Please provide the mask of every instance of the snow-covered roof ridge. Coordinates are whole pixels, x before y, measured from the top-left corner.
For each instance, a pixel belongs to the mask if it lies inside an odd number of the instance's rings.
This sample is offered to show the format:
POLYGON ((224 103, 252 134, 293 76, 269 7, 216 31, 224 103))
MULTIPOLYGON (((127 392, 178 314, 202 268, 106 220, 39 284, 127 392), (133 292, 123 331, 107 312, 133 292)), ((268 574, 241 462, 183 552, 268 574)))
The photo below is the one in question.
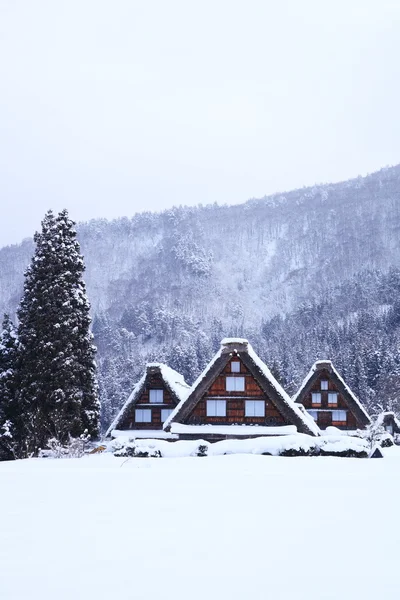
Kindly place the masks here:
POLYGON ((303 412, 292 400, 285 390, 275 378, 268 367, 255 352, 249 343, 248 349, 248 353, 253 362, 255 363, 262 373, 274 387, 290 410, 293 410, 302 421, 306 420, 308 428, 312 430, 315 435, 319 435, 320 431, 318 425, 312 420, 305 416, 303 412))
POLYGON ((146 372, 154 372, 154 370, 158 370, 166 384, 175 391, 176 395, 179 396, 179 401, 188 394, 191 388, 186 382, 183 376, 179 373, 167 365, 163 363, 148 363, 146 366, 146 372))
POLYGON ((359 419, 365 424, 371 424, 371 419, 369 415, 360 400, 355 395, 334 366, 332 360, 317 360, 312 366, 296 393, 292 397, 292 401, 297 402, 301 402, 304 395, 309 391, 308 389, 312 384, 314 380, 318 375, 317 372, 323 369, 327 369, 336 381, 343 394, 345 394, 351 405, 350 407, 356 410, 359 419))
POLYGON ((248 345, 249 343, 248 339, 242 338, 232 338, 229 337, 222 339, 221 343, 221 347, 238 344, 239 345, 248 345))
POLYGON ((136 403, 144 387, 147 378, 150 373, 159 372, 165 384, 175 396, 178 403, 187 398, 191 388, 186 382, 182 375, 164 363, 146 363, 145 372, 134 387, 128 398, 116 416, 107 430, 105 437, 111 436, 112 431, 118 429, 117 425, 121 420, 129 408, 136 403))
POLYGON ((181 411, 184 405, 189 398, 192 394, 193 390, 197 389, 197 388, 201 382, 207 375, 210 370, 216 362, 221 356, 223 348, 221 343, 221 349, 218 351, 207 365, 201 374, 200 374, 191 387, 189 394, 184 398, 182 398, 180 402, 169 416, 164 423, 163 428, 167 430, 170 426, 171 422, 175 419, 176 415, 181 411))
POLYGON ((143 387, 145 383, 147 374, 145 373, 139 380, 134 387, 131 393, 126 401, 114 419, 109 427, 106 432, 105 437, 108 437, 114 429, 116 429, 119 422, 123 416, 130 405, 135 403, 139 394, 143 387))
POLYGON ((388 420, 393 419, 393 421, 396 427, 400 430, 400 420, 393 411, 383 411, 377 416, 375 424, 378 426, 383 426, 387 421, 388 420))
POLYGON ((228 361, 232 352, 237 352, 250 370, 257 370, 259 374, 257 378, 263 382, 276 397, 280 405, 281 410, 294 421, 299 430, 303 430, 314 435, 319 435, 320 431, 316 423, 304 415, 302 411, 293 401, 274 377, 268 367, 258 356, 246 338, 223 338, 220 348, 194 383, 188 396, 181 400, 164 424, 164 429, 169 430, 172 423, 180 421, 197 401, 199 397, 203 394, 228 361))

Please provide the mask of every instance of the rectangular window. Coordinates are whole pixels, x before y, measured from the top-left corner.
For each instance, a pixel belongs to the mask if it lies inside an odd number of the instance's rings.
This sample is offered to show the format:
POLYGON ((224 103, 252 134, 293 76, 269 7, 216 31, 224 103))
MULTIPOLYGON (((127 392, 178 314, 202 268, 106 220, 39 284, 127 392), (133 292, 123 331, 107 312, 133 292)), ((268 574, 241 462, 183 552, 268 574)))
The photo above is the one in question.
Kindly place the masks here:
POLYGON ((248 417, 264 417, 265 415, 265 401, 246 400, 245 403, 245 416, 248 417))
POLYGON ((151 389, 149 392, 149 397, 150 403, 163 403, 163 390, 161 389, 151 389))
POLYGON ((328 390, 328 380, 321 380, 321 390, 328 390))
POLYGON ((328 404, 331 405, 337 405, 338 399, 338 393, 336 392, 328 392, 328 404))
POLYGON ((234 373, 240 373, 240 361, 232 361, 231 364, 231 372, 234 373))
POLYGON ((314 420, 317 421, 318 417, 318 411, 314 410, 309 410, 307 411, 314 420))
POLYGON ((152 413, 151 409, 136 409, 135 412, 135 422, 138 423, 151 423, 152 419, 152 413))
POLYGON ((243 377, 233 377, 227 376, 226 379, 226 390, 229 391, 245 391, 245 378, 243 377))
POLYGON ((312 392, 312 404, 319 405, 321 404, 321 393, 319 392, 312 392))
POLYGON ((214 417, 225 417, 226 415, 226 401, 224 400, 207 400, 207 416, 214 417))
POLYGON ((336 411, 332 411, 332 421, 335 422, 346 422, 347 420, 347 414, 345 410, 338 410, 336 411))
POLYGON ((164 423, 169 416, 173 411, 172 409, 162 409, 161 412, 161 419, 163 423, 164 423))

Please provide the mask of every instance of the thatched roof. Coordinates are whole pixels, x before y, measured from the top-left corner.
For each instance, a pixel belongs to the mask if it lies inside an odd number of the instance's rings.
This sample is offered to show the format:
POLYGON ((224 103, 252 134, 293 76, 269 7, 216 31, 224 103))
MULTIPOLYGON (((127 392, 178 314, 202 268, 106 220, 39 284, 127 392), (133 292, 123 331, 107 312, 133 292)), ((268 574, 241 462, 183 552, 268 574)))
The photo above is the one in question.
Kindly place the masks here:
POLYGON ((320 376, 322 371, 326 371, 329 377, 344 398, 349 408, 353 412, 359 427, 365 427, 371 423, 371 419, 366 410, 360 401, 341 377, 331 361, 327 360, 321 360, 315 362, 297 392, 292 398, 293 401, 301 404, 308 393, 309 393, 315 382, 320 376))
POLYGON ((183 376, 163 363, 150 363, 146 365, 145 372, 136 385, 123 406, 111 424, 106 433, 105 438, 112 434, 110 433, 118 428, 118 424, 122 422, 127 414, 139 400, 145 388, 148 378, 153 375, 159 374, 165 386, 171 395, 175 405, 179 404, 188 394, 191 388, 185 381, 183 376))
POLYGON ((180 402, 164 424, 164 430, 169 431, 172 423, 184 423, 196 405, 222 371, 233 356, 238 356, 254 378, 264 393, 272 402, 288 422, 296 426, 299 432, 314 435, 319 435, 320 431, 316 423, 310 418, 304 414, 300 407, 295 404, 274 377, 266 365, 257 355, 247 340, 240 338, 227 338, 222 340, 220 349, 213 358, 193 385, 190 394, 180 402))

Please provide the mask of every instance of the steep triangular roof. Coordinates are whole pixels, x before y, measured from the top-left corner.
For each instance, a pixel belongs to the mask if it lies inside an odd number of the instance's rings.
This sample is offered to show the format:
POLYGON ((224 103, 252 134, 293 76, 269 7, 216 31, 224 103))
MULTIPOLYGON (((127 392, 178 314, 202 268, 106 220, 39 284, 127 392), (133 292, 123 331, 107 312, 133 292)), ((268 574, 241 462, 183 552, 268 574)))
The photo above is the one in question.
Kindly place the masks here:
POLYGON ((355 416, 358 423, 362 426, 366 426, 371 423, 371 419, 358 398, 354 394, 338 372, 331 361, 325 360, 319 360, 314 363, 299 389, 292 398, 293 402, 301 403, 306 395, 309 393, 314 383, 320 375, 322 370, 326 370, 328 373, 331 379, 347 402, 348 406, 355 416))
POLYGON ((383 427, 389 423, 392 422, 394 427, 394 432, 396 433, 400 433, 400 421, 396 416, 394 412, 390 411, 387 411, 380 413, 376 419, 375 425, 383 427))
POLYGON ((257 355, 248 341, 241 338, 224 338, 221 343, 221 348, 216 354, 192 386, 190 394, 180 402, 164 424, 164 429, 169 432, 172 422, 182 423, 190 413, 234 355, 238 356, 257 382, 260 387, 265 394, 288 421, 297 427, 299 432, 314 435, 319 435, 320 431, 316 423, 310 418, 304 414, 300 407, 295 404, 274 377, 266 365, 257 355))
POLYGON ((136 385, 128 398, 106 432, 105 437, 108 437, 112 431, 118 428, 118 424, 123 421, 128 412, 138 401, 145 387, 148 376, 155 374, 160 374, 165 385, 171 394, 176 404, 179 404, 182 400, 186 398, 189 393, 191 388, 185 381, 183 376, 173 369, 162 363, 147 363, 145 372, 136 385))

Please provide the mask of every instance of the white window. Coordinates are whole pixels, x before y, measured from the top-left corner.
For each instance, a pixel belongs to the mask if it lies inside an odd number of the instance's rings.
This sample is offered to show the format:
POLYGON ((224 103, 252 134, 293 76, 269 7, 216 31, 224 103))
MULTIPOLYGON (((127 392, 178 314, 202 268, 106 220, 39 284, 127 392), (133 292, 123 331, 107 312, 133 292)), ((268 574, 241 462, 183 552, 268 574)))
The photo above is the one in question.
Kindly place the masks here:
POLYGON ((336 392, 328 392, 328 404, 333 405, 337 405, 338 397, 338 393, 336 392))
POLYGON ((164 423, 169 416, 173 411, 172 409, 162 409, 161 412, 161 419, 163 423, 164 423))
POLYGON ((339 410, 335 411, 332 411, 332 421, 335 422, 346 422, 347 418, 347 415, 345 410, 339 410))
POLYGON ((318 411, 314 410, 309 410, 307 411, 314 420, 317 421, 318 417, 318 411))
POLYGON ((221 417, 225 417, 226 415, 226 401, 224 400, 207 400, 207 416, 216 417, 216 416, 221 417))
POLYGON ((150 423, 152 420, 152 413, 151 409, 136 409, 135 412, 135 422, 138 423, 150 423))
POLYGON ((312 404, 321 404, 321 393, 319 392, 312 392, 312 404))
POLYGON ((161 389, 151 389, 149 393, 149 397, 150 403, 163 403, 163 390, 161 389))
POLYGON ((245 402, 245 416, 248 417, 264 417, 265 415, 265 401, 247 400, 245 402))
POLYGON ((235 377, 227 376, 226 379, 226 390, 229 391, 245 391, 245 378, 243 377, 235 377))
POLYGON ((240 361, 232 361, 231 364, 231 372, 234 373, 240 373, 240 361))
POLYGON ((328 380, 321 380, 321 390, 328 390, 328 380))

